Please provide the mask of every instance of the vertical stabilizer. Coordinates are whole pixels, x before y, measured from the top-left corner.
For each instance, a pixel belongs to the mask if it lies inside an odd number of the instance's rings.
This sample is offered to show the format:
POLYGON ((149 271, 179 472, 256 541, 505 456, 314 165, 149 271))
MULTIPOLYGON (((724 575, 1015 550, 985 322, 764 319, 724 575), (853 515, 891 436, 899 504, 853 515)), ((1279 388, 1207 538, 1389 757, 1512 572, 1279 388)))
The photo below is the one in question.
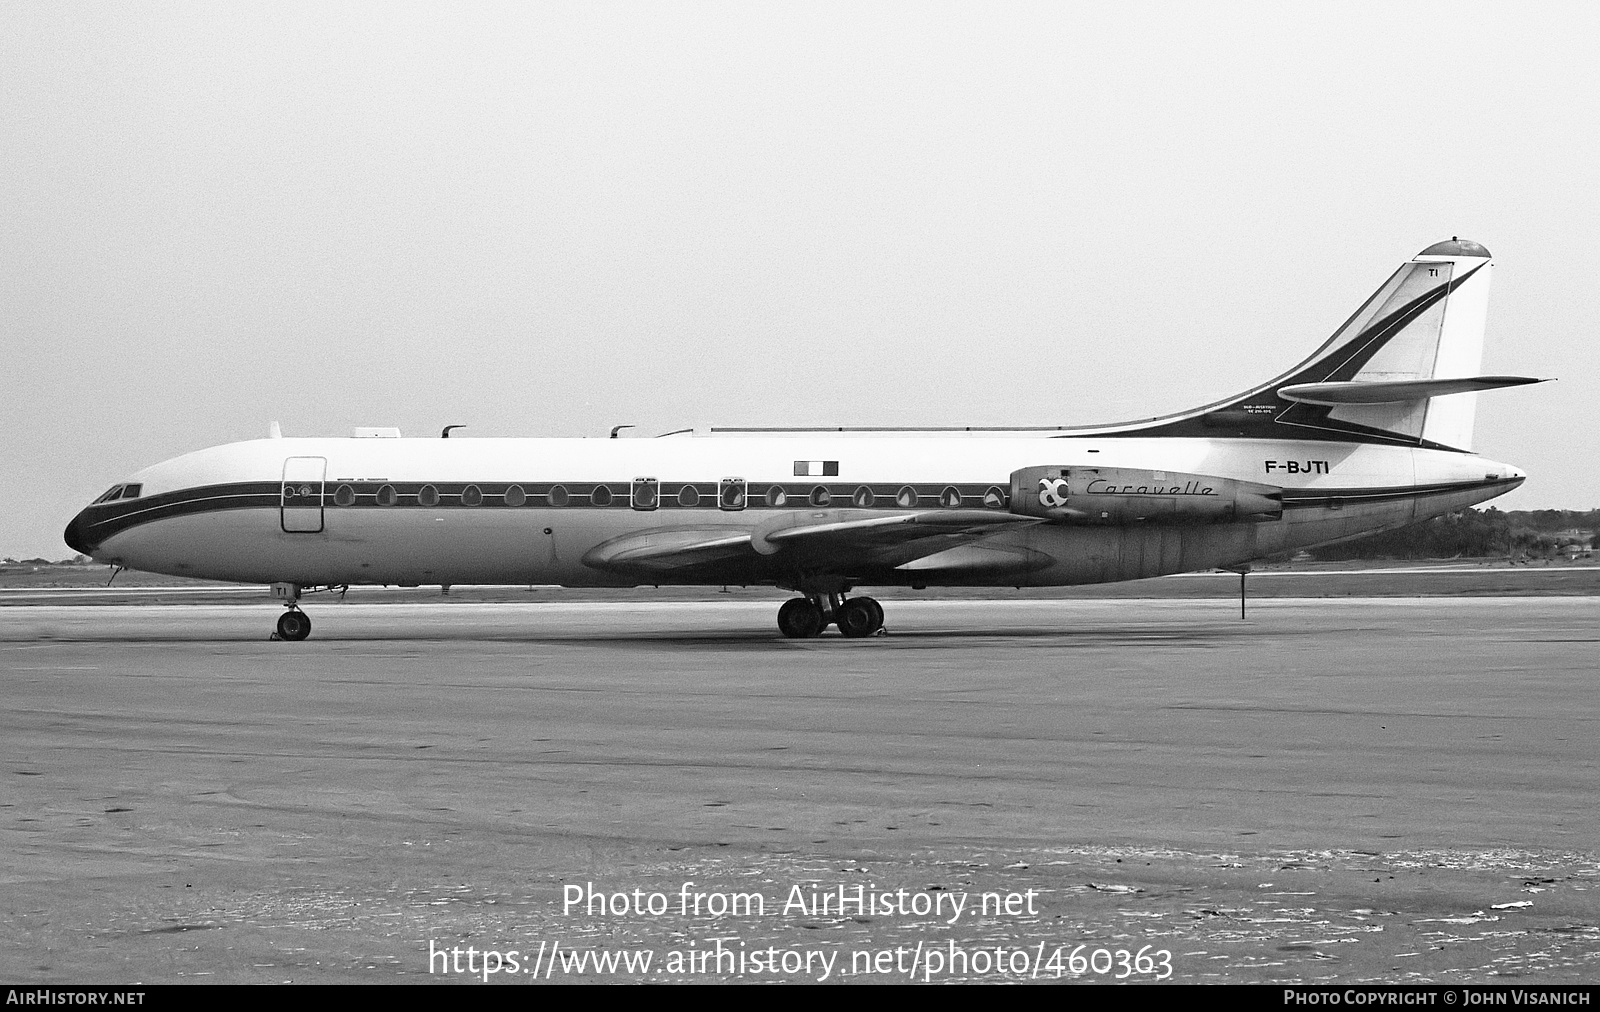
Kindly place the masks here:
MULTIPOLYGON (((1450 263, 1457 278, 1470 274, 1448 294, 1431 379, 1452 379, 1478 376, 1481 369, 1492 264, 1489 251, 1479 244, 1455 239, 1429 247, 1415 258, 1419 262, 1450 263)), ((1471 451, 1478 393, 1461 393, 1428 399, 1422 433, 1424 441, 1471 451)))
MULTIPOLYGON (((1400 268, 1390 280, 1336 336, 1329 346, 1349 350, 1352 365, 1329 377, 1361 383, 1390 383, 1476 377, 1481 359, 1489 277, 1489 252, 1479 244, 1453 239, 1429 247, 1400 268)), ((1341 404, 1328 411, 1326 420, 1465 450, 1469 449, 1476 394, 1451 394, 1447 399, 1427 398, 1385 403, 1341 404)))
POLYGON ((1491 262, 1489 251, 1477 243, 1454 239, 1432 245, 1404 264, 1311 356, 1275 379, 1236 396, 1188 412, 1134 426, 1116 427, 1123 433, 1144 435, 1322 439, 1470 450, 1477 390, 1538 381, 1522 377, 1482 377, 1477 374, 1482 356, 1491 262))

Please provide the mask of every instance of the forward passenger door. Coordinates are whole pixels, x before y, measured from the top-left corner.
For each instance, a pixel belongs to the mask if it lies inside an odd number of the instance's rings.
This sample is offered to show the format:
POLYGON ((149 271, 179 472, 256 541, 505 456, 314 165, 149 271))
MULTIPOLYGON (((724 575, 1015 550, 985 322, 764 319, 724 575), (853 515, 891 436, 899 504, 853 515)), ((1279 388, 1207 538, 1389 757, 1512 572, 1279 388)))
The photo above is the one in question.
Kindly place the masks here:
POLYGON ((283 531, 291 533, 319 533, 324 529, 323 501, 326 461, 324 457, 289 457, 284 463, 281 499, 281 525, 283 531))

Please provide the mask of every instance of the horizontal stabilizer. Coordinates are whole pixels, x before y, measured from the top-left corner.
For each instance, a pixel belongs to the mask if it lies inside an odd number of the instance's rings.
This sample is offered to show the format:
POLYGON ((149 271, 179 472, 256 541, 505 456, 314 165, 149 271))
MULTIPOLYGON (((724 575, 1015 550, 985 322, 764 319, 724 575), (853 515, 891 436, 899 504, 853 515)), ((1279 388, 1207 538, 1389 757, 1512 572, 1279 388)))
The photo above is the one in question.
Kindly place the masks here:
POLYGON ((1307 383, 1284 386, 1277 390, 1278 396, 1290 401, 1329 406, 1352 404, 1379 404, 1423 401, 1433 397, 1539 383, 1547 381, 1531 377, 1509 376, 1480 376, 1460 378, 1307 383))

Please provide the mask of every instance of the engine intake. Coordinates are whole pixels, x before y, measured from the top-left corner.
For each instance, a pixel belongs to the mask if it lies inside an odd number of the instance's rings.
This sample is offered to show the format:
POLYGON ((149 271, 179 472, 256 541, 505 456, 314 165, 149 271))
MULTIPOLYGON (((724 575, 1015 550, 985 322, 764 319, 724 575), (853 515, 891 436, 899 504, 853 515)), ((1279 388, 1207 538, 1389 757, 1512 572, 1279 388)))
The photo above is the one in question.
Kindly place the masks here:
POLYGON ((1212 476, 1144 469, 1055 465, 1022 468, 1011 474, 1011 511, 1021 514, 1047 518, 1061 523, 1106 525, 1204 523, 1279 520, 1282 515, 1282 488, 1212 476))

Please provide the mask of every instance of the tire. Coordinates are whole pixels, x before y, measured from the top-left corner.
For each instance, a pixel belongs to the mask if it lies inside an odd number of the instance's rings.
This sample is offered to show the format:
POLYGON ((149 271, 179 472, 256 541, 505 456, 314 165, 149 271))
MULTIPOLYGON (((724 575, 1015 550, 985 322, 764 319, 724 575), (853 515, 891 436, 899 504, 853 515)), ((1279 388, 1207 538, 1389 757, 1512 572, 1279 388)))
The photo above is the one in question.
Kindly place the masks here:
POLYGON ((283 640, 296 642, 305 640, 311 632, 311 623, 309 617, 301 611, 285 611, 277 621, 277 630, 279 637, 283 640))
POLYGON ((872 611, 873 616, 871 632, 876 632, 883 627, 885 620, 885 613, 880 603, 869 597, 862 597, 854 599, 862 601, 869 605, 872 611))
POLYGON ((778 614, 778 626, 783 635, 790 638, 812 638, 820 634, 824 625, 823 617, 819 609, 808 600, 800 597, 784 603, 778 614))
POLYGON ((852 598, 845 601, 837 612, 836 623, 844 636, 852 638, 866 637, 875 631, 875 620, 877 616, 873 601, 869 598, 852 598))

